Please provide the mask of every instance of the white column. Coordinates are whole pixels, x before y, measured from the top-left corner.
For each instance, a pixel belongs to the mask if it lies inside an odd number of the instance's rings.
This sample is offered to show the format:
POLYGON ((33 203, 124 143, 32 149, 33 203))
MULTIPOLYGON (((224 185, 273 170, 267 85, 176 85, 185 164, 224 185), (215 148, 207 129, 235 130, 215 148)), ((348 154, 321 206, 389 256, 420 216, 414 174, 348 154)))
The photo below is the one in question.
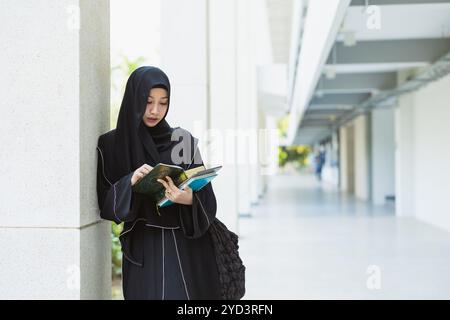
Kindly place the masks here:
POLYGON ((354 157, 355 159, 354 140, 354 127, 353 122, 345 126, 340 128, 340 145, 339 149, 340 155, 339 163, 340 177, 340 186, 341 190, 345 191, 351 194, 354 194, 355 190, 354 186, 355 182, 355 177, 354 173, 355 167, 354 157))
POLYGON ((372 111, 371 123, 372 137, 371 145, 372 149, 371 155, 372 159, 372 202, 377 205, 385 204, 387 196, 393 196, 395 193, 395 156, 394 109, 382 109, 372 111))
POLYGON ((237 136, 236 134, 238 114, 236 95, 237 68, 236 64, 237 54, 236 49, 237 26, 236 21, 237 9, 235 0, 226 1, 218 0, 205 1, 165 0, 161 2, 161 67, 168 75, 171 81, 172 89, 171 109, 167 118, 171 126, 180 126, 187 129, 200 140, 200 148, 206 166, 223 165, 220 175, 212 182, 218 204, 217 215, 231 230, 238 231, 238 197, 236 151, 237 136))
POLYGON ((348 132, 347 127, 344 126, 339 128, 339 175, 340 177, 339 186, 342 191, 348 191, 349 184, 348 173, 349 168, 348 167, 348 132))
POLYGON ((109 2, 105 0, 18 1, 4 0, 0 2, 0 37, 2 41, 0 53, 2 68, 0 103, 0 138, 2 149, 0 156, 0 174, 2 181, 0 207, 0 257, 0 299, 70 299, 111 298, 110 223, 99 219, 96 193, 97 137, 109 129, 109 2))
POLYGON ((258 154, 257 181, 257 187, 258 199, 263 195, 266 189, 266 174, 265 169, 269 163, 267 146, 268 148, 266 136, 261 133, 269 133, 267 126, 265 113, 260 109, 258 109, 258 135, 257 150, 258 154))
POLYGON ((402 170, 398 187, 400 191, 399 215, 413 215, 419 219, 444 229, 450 231, 449 198, 450 190, 450 171, 448 167, 450 160, 450 148, 448 147, 450 138, 450 129, 446 120, 450 118, 450 109, 448 104, 450 97, 448 89, 450 85, 450 74, 425 86, 416 92, 406 95, 399 100, 398 121, 401 125, 398 137, 399 153, 399 161, 405 166, 402 170))
POLYGON ((369 171, 369 158, 368 131, 368 120, 366 115, 361 115, 354 120, 354 161, 355 169, 354 167, 355 189, 355 196, 362 200, 368 200, 370 196, 369 191, 369 178, 370 180, 369 171))
MULTIPOLYGON (((250 155, 251 159, 251 175, 250 179, 251 183, 250 187, 251 191, 251 203, 256 205, 264 189, 264 176, 276 173, 277 167, 271 165, 263 170, 261 161, 266 159, 261 159, 261 143, 264 143, 269 152, 264 152, 263 156, 269 157, 273 160, 278 161, 278 152, 272 149, 278 145, 278 139, 276 130, 270 130, 267 126, 265 121, 265 114, 261 111, 261 107, 258 103, 258 92, 260 92, 258 85, 258 70, 267 66, 273 66, 272 47, 272 43, 270 37, 269 19, 267 9, 267 2, 258 0, 245 0, 249 2, 250 6, 248 14, 248 18, 250 25, 248 39, 250 54, 250 70, 251 80, 248 87, 248 91, 250 95, 250 117, 249 119, 252 130, 255 130, 252 143, 257 147, 252 148, 253 154, 250 155), (261 141, 261 134, 260 129, 265 130, 263 141, 261 141)), ((280 87, 280 85, 273 83, 272 87, 280 87)))
POLYGON ((214 182, 215 193, 219 205, 217 214, 231 230, 238 231, 238 204, 236 150, 237 137, 235 133, 238 114, 236 102, 236 38, 237 34, 236 23, 236 0, 210 0, 209 5, 209 35, 208 39, 209 51, 210 105, 211 160, 217 165, 223 165, 221 173, 214 182))
POLYGON ((414 164, 416 160, 414 157, 414 104, 413 93, 399 97, 398 101, 398 105, 395 111, 395 128, 396 150, 395 160, 396 164, 396 174, 395 179, 396 185, 395 189, 396 197, 396 214, 400 216, 414 216, 414 195, 415 179, 414 164))
POLYGON ((206 164, 208 157, 206 129, 208 129, 208 97, 209 93, 208 78, 207 34, 208 25, 206 0, 191 1, 175 0, 163 0, 161 4, 161 68, 168 76, 171 82, 171 104, 167 119, 168 123, 174 127, 179 126, 188 130, 195 136, 200 139, 202 155, 206 164))
POLYGON ((240 214, 246 215, 250 214, 250 206, 252 198, 251 187, 251 180, 252 176, 250 162, 252 134, 251 127, 253 123, 252 116, 252 106, 251 91, 253 88, 252 84, 251 63, 251 51, 249 43, 250 29, 249 17, 251 8, 250 1, 237 1, 237 69, 237 129, 236 133, 238 137, 237 151, 238 171, 238 210, 240 214))

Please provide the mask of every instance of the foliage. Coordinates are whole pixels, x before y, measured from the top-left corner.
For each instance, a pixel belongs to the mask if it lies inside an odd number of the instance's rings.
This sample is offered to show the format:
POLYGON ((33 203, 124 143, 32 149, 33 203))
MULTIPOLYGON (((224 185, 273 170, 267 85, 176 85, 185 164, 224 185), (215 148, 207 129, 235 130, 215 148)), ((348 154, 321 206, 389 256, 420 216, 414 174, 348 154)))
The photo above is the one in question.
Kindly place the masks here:
POLYGON ((278 127, 279 137, 282 138, 287 136, 288 127, 289 123, 289 119, 288 115, 286 115, 284 116, 278 120, 277 127, 278 127))
POLYGON ((115 128, 119 112, 126 83, 131 73, 146 62, 145 58, 141 56, 131 61, 127 56, 121 55, 121 60, 115 65, 111 68, 111 86, 112 90, 111 99, 110 127, 111 128, 115 128))
POLYGON ((119 236, 123 229, 123 223, 122 223, 118 225, 113 222, 112 225, 111 240, 112 238, 112 272, 113 278, 121 277, 122 257, 121 245, 120 243, 119 236))
POLYGON ((292 146, 281 146, 278 148, 279 152, 279 166, 284 167, 288 162, 292 162, 297 163, 299 167, 304 167, 308 165, 308 157, 312 149, 308 146, 298 145, 294 145, 292 146))

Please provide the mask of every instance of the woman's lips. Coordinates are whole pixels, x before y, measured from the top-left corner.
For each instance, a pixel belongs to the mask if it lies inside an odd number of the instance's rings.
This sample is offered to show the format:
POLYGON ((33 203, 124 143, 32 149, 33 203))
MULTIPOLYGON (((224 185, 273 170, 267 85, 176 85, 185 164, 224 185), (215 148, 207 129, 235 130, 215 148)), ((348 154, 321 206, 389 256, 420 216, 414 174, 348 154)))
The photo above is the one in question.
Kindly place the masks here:
POLYGON ((155 121, 158 119, 156 118, 146 118, 150 121, 155 121))

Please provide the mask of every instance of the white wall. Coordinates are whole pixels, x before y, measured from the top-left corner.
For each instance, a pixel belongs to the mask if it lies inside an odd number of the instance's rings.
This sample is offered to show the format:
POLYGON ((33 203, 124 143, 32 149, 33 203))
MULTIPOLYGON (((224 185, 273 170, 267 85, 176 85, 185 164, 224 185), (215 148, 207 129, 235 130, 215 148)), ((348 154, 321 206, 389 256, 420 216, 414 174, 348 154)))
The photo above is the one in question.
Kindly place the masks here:
POLYGON ((354 126, 354 160, 355 196, 362 200, 368 200, 370 196, 369 191, 369 182, 370 178, 369 171, 369 161, 368 128, 368 119, 367 115, 362 115, 353 120, 354 126))
POLYGON ((450 117, 450 109, 449 105, 450 97, 450 75, 428 85, 416 92, 405 96, 400 99, 396 115, 397 121, 402 127, 397 131, 398 157, 397 161, 402 164, 410 163, 410 167, 403 168, 399 177, 398 187, 400 191, 399 196, 400 205, 398 206, 399 214, 406 215, 412 214, 419 219, 450 231, 450 214, 449 205, 450 183, 450 171, 448 167, 450 160, 450 127, 447 122, 450 117), (403 205, 408 202, 412 203, 411 207, 403 205), (407 185, 413 185, 413 188, 408 188, 407 185), (411 167, 413 174, 409 174, 411 167))
POLYGON ((380 109, 372 111, 371 122, 372 122, 371 129, 372 132, 371 137, 371 149, 372 147, 371 155, 372 159, 371 163, 372 177, 372 202, 377 205, 381 205, 385 203, 386 196, 391 196, 395 194, 395 143, 394 120, 394 109, 380 109))
POLYGON ((97 150, 97 137, 109 129, 109 2, 105 0, 18 1, 4 0, 0 2, 0 38, 4 45, 0 53, 1 68, 0 89, 0 175, 3 182, 0 188, 0 271, 0 299, 111 299, 111 272, 110 223, 99 218, 96 189, 97 150))

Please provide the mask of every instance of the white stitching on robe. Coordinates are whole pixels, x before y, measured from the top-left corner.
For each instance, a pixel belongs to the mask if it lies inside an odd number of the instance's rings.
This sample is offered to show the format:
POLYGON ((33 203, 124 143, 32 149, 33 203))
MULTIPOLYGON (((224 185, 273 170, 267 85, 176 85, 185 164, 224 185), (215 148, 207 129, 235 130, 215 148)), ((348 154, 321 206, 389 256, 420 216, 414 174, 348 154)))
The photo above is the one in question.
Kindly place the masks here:
POLYGON ((178 250, 175 234, 173 229, 172 232, 172 233, 176 250, 178 261, 180 269, 181 272, 184 285, 187 298, 190 300, 186 283, 182 267, 178 250))
POLYGON ((197 194, 195 194, 198 200, 198 202, 199 202, 202 209, 202 211, 204 214, 207 220, 208 224, 209 225, 210 225, 210 221, 202 204, 202 203, 199 198, 197 194))
POLYGON ((117 216, 116 211, 116 188, 115 186, 116 184, 113 185, 114 195, 114 201, 113 212, 115 217, 121 222, 123 221, 117 216))
POLYGON ((112 184, 106 176, 104 170, 104 159, 103 154, 100 148, 98 146, 97 148, 99 151, 101 156, 102 162, 102 173, 106 181, 111 185, 112 185, 112 184))
POLYGON ((146 220, 143 218, 139 218, 135 220, 131 228, 124 232, 123 232, 118 236, 120 237, 129 232, 133 229, 137 222, 139 221, 146 220))
POLYGON ((99 150, 102 162, 102 172, 103 176, 108 183, 113 186, 114 196, 114 205, 113 212, 115 217, 121 222, 123 221, 117 216, 116 211, 116 193, 115 184, 112 184, 106 176, 104 170, 104 159, 103 154, 100 148, 98 147, 96 148, 99 150))
POLYGON ((156 227, 156 228, 167 229, 177 229, 181 228, 179 226, 175 227, 167 227, 159 226, 151 224, 147 224, 149 223, 145 224, 145 226, 156 227))

